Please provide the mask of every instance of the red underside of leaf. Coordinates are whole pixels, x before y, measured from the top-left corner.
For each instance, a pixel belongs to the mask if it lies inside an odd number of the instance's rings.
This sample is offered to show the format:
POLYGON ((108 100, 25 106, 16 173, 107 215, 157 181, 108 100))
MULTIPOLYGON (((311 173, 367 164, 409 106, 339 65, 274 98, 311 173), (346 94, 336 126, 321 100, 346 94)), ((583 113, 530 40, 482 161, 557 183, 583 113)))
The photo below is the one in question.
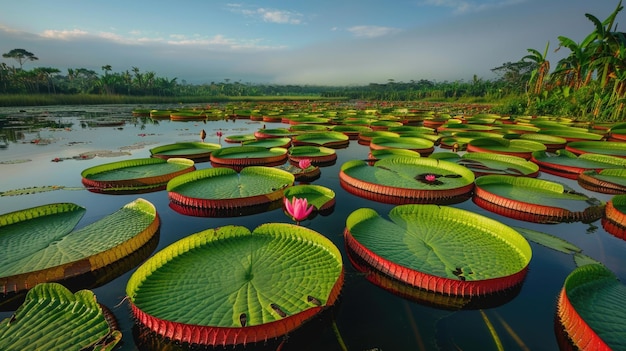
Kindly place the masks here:
POLYGON ((96 180, 83 177, 82 180, 83 185, 91 190, 97 191, 98 189, 105 190, 109 190, 117 188, 130 188, 134 187, 141 188, 150 187, 150 191, 161 190, 161 187, 166 186, 168 181, 175 177, 195 170, 195 167, 189 167, 182 170, 164 175, 159 176, 122 180, 96 180))
POLYGON ((582 173, 577 176, 577 181, 580 186, 588 190, 608 194, 621 194, 626 193, 626 186, 602 180, 586 174, 582 173))
POLYGON ((591 222, 602 217, 605 209, 601 206, 593 206, 586 209, 582 212, 573 212, 563 208, 554 207, 528 203, 510 199, 488 192, 479 187, 475 187, 474 191, 473 202, 482 208, 494 213, 508 217, 529 222, 542 223, 577 222, 591 222))
POLYGON ((567 296, 565 289, 562 289, 559 295, 557 309, 557 318, 569 340, 580 350, 610 351, 611 349, 591 328, 578 313, 567 296))
POLYGON ((390 261, 377 255, 359 242, 354 238, 347 228, 344 231, 344 237, 346 245, 360 258, 373 268, 386 275, 409 285, 437 293, 455 296, 466 297, 470 297, 491 294, 512 288, 521 283, 524 279, 528 270, 528 266, 516 273, 508 276, 490 279, 471 281, 445 278, 413 270, 390 261))
POLYGON ((612 201, 608 201, 605 208, 605 214, 601 221, 603 227, 606 231, 615 236, 621 239, 626 240, 626 228, 624 224, 626 224, 626 214, 616 209, 613 204, 612 201))

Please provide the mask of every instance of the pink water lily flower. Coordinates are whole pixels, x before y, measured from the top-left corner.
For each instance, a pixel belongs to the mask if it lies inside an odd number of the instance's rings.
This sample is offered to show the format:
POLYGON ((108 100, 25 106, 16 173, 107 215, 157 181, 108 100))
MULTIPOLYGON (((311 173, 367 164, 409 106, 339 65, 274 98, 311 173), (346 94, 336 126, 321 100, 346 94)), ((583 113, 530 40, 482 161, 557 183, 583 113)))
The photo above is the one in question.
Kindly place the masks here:
POLYGON ((311 162, 310 159, 300 159, 298 163, 298 167, 303 170, 304 170, 310 167, 311 166, 311 162))
POLYGON ((291 202, 286 196, 284 199, 284 205, 287 212, 296 222, 299 226, 300 221, 305 219, 313 212, 314 206, 308 206, 308 202, 306 198, 302 198, 292 197, 291 202))

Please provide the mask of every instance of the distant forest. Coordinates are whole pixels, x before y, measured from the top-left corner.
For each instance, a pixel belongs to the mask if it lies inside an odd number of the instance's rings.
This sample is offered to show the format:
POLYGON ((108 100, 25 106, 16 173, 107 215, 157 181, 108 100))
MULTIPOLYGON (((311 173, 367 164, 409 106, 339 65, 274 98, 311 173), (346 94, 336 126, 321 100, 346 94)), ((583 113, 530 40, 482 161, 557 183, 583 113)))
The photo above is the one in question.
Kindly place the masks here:
POLYGON ((616 31, 616 17, 623 8, 620 0, 614 11, 603 21, 590 14, 584 14, 592 22, 594 30, 579 43, 565 36, 558 36, 559 43, 555 50, 568 49, 570 55, 558 61, 552 70, 547 55, 551 47, 548 41, 544 50, 527 49, 528 54, 516 62, 508 62, 492 69, 498 78, 489 80, 481 79, 475 75, 471 81, 448 81, 438 82, 424 79, 404 81, 389 80, 360 86, 334 86, 255 84, 228 79, 202 84, 189 84, 176 78, 161 77, 152 71, 143 71, 137 66, 116 73, 110 65, 103 65, 100 72, 84 68, 72 68, 65 71, 52 67, 37 67, 30 69, 23 67, 38 60, 34 53, 21 48, 12 49, 1 56, 14 61, 18 66, 0 62, 0 104, 10 96, 37 95, 59 96, 82 95, 170 98, 194 98, 215 101, 251 97, 299 97, 338 98, 358 100, 397 101, 446 101, 493 104, 493 112, 517 115, 554 115, 579 117, 596 120, 626 120, 626 33, 616 31))

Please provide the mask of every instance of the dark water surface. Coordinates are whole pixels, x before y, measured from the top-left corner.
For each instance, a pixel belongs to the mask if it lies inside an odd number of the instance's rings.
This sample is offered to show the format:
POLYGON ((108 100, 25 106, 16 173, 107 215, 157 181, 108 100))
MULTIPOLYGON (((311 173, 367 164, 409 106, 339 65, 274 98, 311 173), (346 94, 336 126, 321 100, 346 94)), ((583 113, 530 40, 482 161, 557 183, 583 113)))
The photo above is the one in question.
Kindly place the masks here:
MULTIPOLYGON (((433 306, 413 298, 396 295, 369 282, 362 273, 357 272, 348 259, 343 240, 346 217, 360 207, 370 207, 385 217, 394 206, 375 202, 349 194, 339 185, 339 171, 342 164, 350 159, 367 159, 369 148, 352 140, 347 148, 336 150, 338 157, 336 164, 321 168, 321 178, 312 183, 333 189, 336 194, 336 206, 330 214, 305 221, 303 225, 324 235, 334 242, 343 254, 346 277, 340 300, 333 313, 313 321, 287 338, 281 350, 341 350, 333 326, 332 317, 348 350, 498 350, 498 342, 506 350, 558 350, 554 325, 557 296, 567 275, 576 267, 572 256, 532 243, 533 255, 527 276, 520 290, 512 294, 481 301, 471 309, 461 310, 433 306), (492 325, 495 336, 487 325, 492 325)), ((141 194, 117 195, 96 194, 82 189, 81 171, 92 166, 128 159, 150 157, 149 148, 181 141, 199 141, 202 128, 207 132, 206 142, 221 143, 223 147, 236 146, 222 141, 225 136, 252 133, 264 125, 268 128, 289 128, 285 124, 257 122, 249 120, 176 122, 168 120, 152 121, 149 117, 131 117, 131 110, 137 106, 118 105, 114 106, 86 106, 25 108, 26 112, 19 113, 17 108, 0 108, 0 115, 11 113, 11 123, 3 123, 0 133, 8 136, 9 146, 0 150, 0 191, 41 186, 63 186, 65 189, 18 196, 0 196, 0 214, 55 202, 70 202, 85 207, 87 211, 78 228, 97 221, 139 197, 146 199, 155 205, 162 221, 159 240, 153 253, 186 236, 210 228, 233 224, 243 225, 252 230, 264 222, 293 222, 279 209, 249 216, 218 218, 185 216, 170 208, 166 191, 141 194), (125 120, 124 126, 88 126, 86 119, 102 118, 125 120), (36 117, 44 127, 36 128, 17 123, 36 117), (99 151, 101 156, 84 159, 77 158, 81 153, 99 151), (220 141, 215 134, 219 129, 225 134, 220 141)), ((603 263, 623 281, 626 276, 626 243, 606 232, 598 221, 589 224, 569 223, 546 225, 529 223, 503 217, 486 211, 468 200, 451 206, 472 211, 512 226, 537 230, 560 237, 583 249, 583 253, 603 263)), ((125 296, 126 284, 137 263, 113 280, 93 289, 99 301, 113 311, 123 332, 123 338, 118 350, 178 349, 172 345, 160 344, 149 337, 140 337, 135 328, 125 296)), ((611 196, 591 192, 582 188, 574 181, 541 173, 540 178, 563 182, 578 191, 605 201, 611 196)), ((1 311, 0 320, 9 317, 13 311, 1 311)), ((210 163, 195 163, 198 169, 211 167, 210 163)), ((446 299, 440 296, 434 300, 446 305, 446 299)), ((277 343, 269 343, 268 349, 277 349, 277 343)))

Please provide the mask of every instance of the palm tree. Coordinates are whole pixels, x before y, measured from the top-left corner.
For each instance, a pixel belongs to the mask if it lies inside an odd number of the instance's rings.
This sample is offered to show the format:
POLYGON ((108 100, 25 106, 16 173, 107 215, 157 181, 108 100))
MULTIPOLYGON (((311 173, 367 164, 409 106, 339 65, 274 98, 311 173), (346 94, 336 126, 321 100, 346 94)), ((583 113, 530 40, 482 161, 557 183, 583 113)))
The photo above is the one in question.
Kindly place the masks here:
POLYGON ((529 60, 535 64, 535 69, 531 72, 531 76, 528 84, 533 94, 539 95, 543 89, 543 85, 544 79, 549 72, 550 68, 550 63, 547 59, 547 53, 549 46, 549 42, 548 42, 545 49, 543 54, 534 49, 526 49, 530 54, 523 57, 521 61, 529 60))

